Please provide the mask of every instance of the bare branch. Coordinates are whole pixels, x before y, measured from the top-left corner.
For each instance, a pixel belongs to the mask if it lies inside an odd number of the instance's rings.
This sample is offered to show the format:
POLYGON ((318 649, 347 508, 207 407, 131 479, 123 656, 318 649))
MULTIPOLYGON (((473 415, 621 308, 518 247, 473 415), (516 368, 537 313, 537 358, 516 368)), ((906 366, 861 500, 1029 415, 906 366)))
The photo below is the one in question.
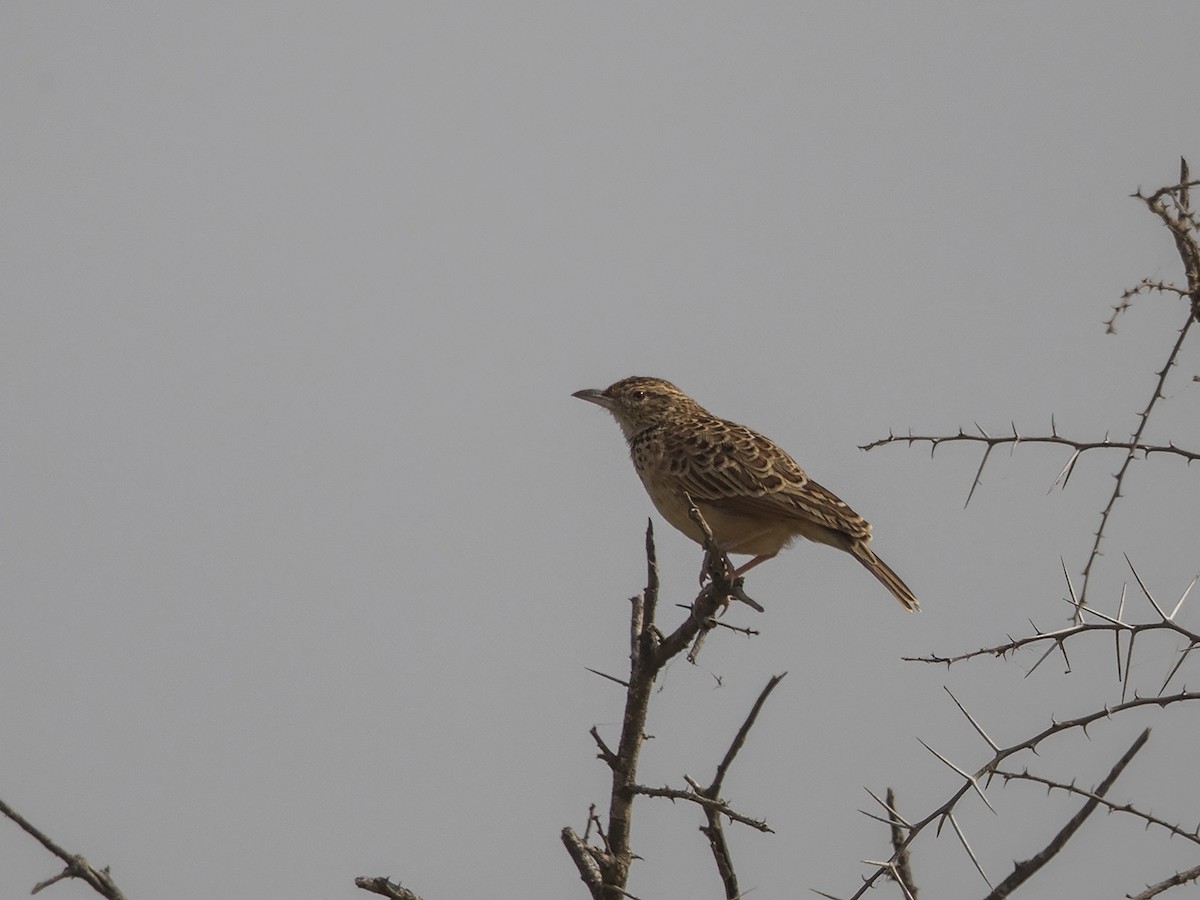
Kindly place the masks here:
POLYGON ((611 768, 615 768, 618 764, 618 760, 616 755, 601 737, 596 726, 593 726, 589 732, 597 745, 599 750, 598 756, 611 768))
MULTIPOLYGON (((1111 494, 1101 514, 1099 526, 1095 532, 1094 541, 1086 564, 1083 570, 1083 582, 1079 599, 1080 604, 1086 602, 1092 572, 1099 555, 1105 529, 1120 496, 1126 475, 1140 448, 1141 439, 1157 401, 1165 397, 1164 387, 1168 373, 1175 366, 1188 332, 1196 317, 1193 310, 1180 330, 1179 335, 1157 377, 1153 392, 1144 409, 1139 414, 1139 423, 1129 443, 1129 448, 1121 465, 1114 477, 1115 483, 1111 494)), ((1198 282, 1196 296, 1200 297, 1200 282, 1198 282)), ((1077 621, 1080 614, 1077 607, 1077 621)))
POLYGON ((731 820, 748 826, 763 833, 774 833, 773 829, 763 820, 744 815, 731 808, 725 801, 707 797, 696 788, 686 789, 672 788, 667 786, 657 787, 637 785, 636 790, 639 795, 648 797, 692 802, 707 810, 711 809, 731 820))
MULTIPOLYGON (((1157 402, 1165 397, 1164 388, 1169 371, 1175 366, 1191 325, 1200 318, 1200 249, 1195 236, 1196 224, 1187 205, 1189 181, 1169 188, 1165 188, 1148 198, 1138 194, 1171 230, 1188 276, 1188 296, 1191 300, 1188 318, 1180 329, 1178 337, 1157 376, 1151 396, 1138 416, 1138 424, 1128 442, 1070 440, 1059 435, 1054 428, 1049 436, 1023 437, 1014 430, 1012 436, 991 436, 978 426, 979 435, 968 434, 961 429, 954 435, 920 436, 909 433, 906 437, 889 433, 888 437, 861 445, 861 449, 868 450, 884 445, 903 441, 909 444, 930 443, 932 453, 941 443, 963 441, 985 444, 985 451, 967 497, 968 504, 981 480, 982 472, 992 450, 1001 444, 1046 443, 1070 447, 1074 452, 1056 481, 1065 484, 1079 455, 1093 449, 1122 449, 1125 455, 1121 465, 1115 474, 1113 490, 1100 514, 1100 520, 1087 561, 1083 569, 1083 582, 1079 597, 1080 604, 1086 601, 1093 571, 1108 523, 1114 510, 1130 466, 1140 453, 1145 457, 1152 453, 1166 453, 1181 456, 1189 462, 1200 459, 1200 453, 1168 445, 1143 444, 1142 438, 1157 402), (1162 198, 1170 196, 1176 198, 1176 216, 1167 209, 1162 198)), ((1077 605, 1075 620, 1081 622, 1081 611, 1077 605)))
MULTIPOLYGON (((728 900, 735 900, 741 895, 728 846, 721 822, 721 815, 728 815, 726 803, 719 806, 703 805, 707 823, 701 830, 708 839, 728 900)), ((724 757, 718 766, 712 783, 707 788, 701 788, 689 779, 688 780, 697 794, 713 801, 718 801, 725 776, 745 741, 769 695, 785 676, 787 672, 771 677, 757 699, 746 719, 738 731, 724 757)))
POLYGON ((918 900, 918 890, 912 872, 909 850, 905 842, 907 823, 896 810, 895 794, 890 786, 886 792, 886 805, 891 817, 890 827, 893 850, 893 876, 902 888, 908 900, 918 900))
MULTIPOLYGON (((1128 442, 1113 442, 1106 438, 1100 441, 1084 441, 1065 438, 1054 431, 1051 435, 1022 436, 1014 429, 1012 435, 992 436, 977 425, 978 435, 965 432, 960 428, 957 434, 947 435, 890 435, 859 446, 864 452, 889 444, 904 442, 911 446, 915 443, 929 443, 932 451, 942 444, 950 442, 971 442, 984 444, 985 450, 964 505, 968 505, 981 482, 983 470, 993 449, 1003 444, 1040 443, 1064 446, 1072 449, 1072 454, 1054 482, 1064 487, 1078 459, 1084 452, 1101 449, 1119 449, 1125 451, 1125 457, 1115 477, 1114 489, 1101 514, 1100 524, 1095 534, 1092 548, 1083 571, 1084 578, 1079 600, 1083 602, 1086 598, 1092 570, 1099 553, 1104 531, 1120 493, 1128 468, 1140 452, 1144 458, 1157 452, 1179 456, 1190 462, 1200 460, 1200 452, 1183 449, 1172 444, 1158 445, 1141 442, 1153 406, 1163 397, 1163 389, 1167 375, 1176 362, 1186 335, 1196 316, 1189 316, 1164 366, 1158 373, 1154 391, 1147 405, 1139 415, 1140 423, 1128 442)), ((1080 618, 1077 610, 1076 621, 1080 618)))
POLYGON ((1173 887, 1182 885, 1200 879, 1200 865, 1184 871, 1176 873, 1168 878, 1153 885, 1148 886, 1146 890, 1135 895, 1126 895, 1131 900, 1148 900, 1173 887))
MULTIPOLYGON (((693 506, 690 512, 708 538, 704 569, 709 582, 694 599, 684 621, 667 636, 656 626, 659 586, 652 524, 646 530, 647 586, 632 602, 630 629, 630 671, 620 737, 614 749, 607 744, 594 726, 591 732, 600 756, 613 774, 606 836, 595 819, 604 846, 593 846, 569 829, 563 831, 563 841, 582 879, 597 900, 614 900, 630 896, 625 889, 634 855, 630 841, 633 800, 638 796, 664 797, 698 803, 709 822, 702 830, 709 838, 727 892, 736 888, 736 880, 720 825, 721 816, 769 832, 765 823, 733 811, 719 796, 720 782, 777 678, 769 682, 719 768, 714 788, 685 791, 668 788, 652 788, 639 784, 636 777, 650 698, 659 672, 670 660, 690 647, 689 660, 694 660, 706 635, 718 626, 716 615, 732 599, 740 599, 761 611, 761 607, 745 596, 726 557, 716 546, 701 513, 693 506)), ((736 629, 750 635, 750 629, 736 629)))
POLYGON ((1200 845, 1200 828, 1190 831, 1134 807, 1131 803, 1119 804, 1107 799, 1095 792, 1084 790, 1072 784, 1068 784, 1040 776, 1024 771, 1019 773, 1000 770, 993 773, 1006 781, 1015 780, 1028 781, 1046 786, 1048 790, 1059 790, 1094 800, 1113 812, 1125 813, 1138 818, 1149 824, 1166 830, 1173 835, 1200 845))
MULTIPOLYGON (((1155 369, 1152 390, 1142 405, 1128 440, 1078 440, 1061 435, 1052 415, 1050 433, 1025 437, 1013 426, 1010 433, 990 433, 976 424, 975 431, 940 435, 894 434, 862 446, 865 451, 891 443, 929 444, 931 457, 943 443, 979 444, 984 449, 967 497, 968 503, 982 483, 983 470, 996 447, 1035 443, 1062 447, 1069 453, 1051 487, 1067 486, 1085 453, 1116 449, 1122 457, 1099 515, 1078 592, 1063 564, 1074 621, 1069 627, 1044 632, 1033 625, 1033 634, 954 656, 930 655, 919 660, 947 664, 985 656, 1005 658, 1026 647, 1041 651, 1027 676, 1053 655, 1060 654, 1069 672, 1079 634, 1111 635, 1121 693, 1120 701, 1065 721, 1051 720, 1050 725, 1020 742, 1000 747, 951 692, 951 698, 991 749, 993 757, 972 773, 924 745, 963 779, 946 800, 921 819, 901 820, 890 797, 880 803, 888 813, 893 855, 887 860, 869 863, 873 868, 850 899, 860 898, 882 878, 898 878, 901 859, 918 836, 935 824, 938 836, 948 822, 978 871, 987 878, 961 827, 957 813, 962 799, 973 791, 980 792, 997 773, 1005 780, 1026 780, 1084 798, 1083 805, 1036 856, 1014 865, 1012 872, 990 892, 989 898, 1004 898, 1029 880, 1075 836, 1082 823, 1098 808, 1133 816, 1150 826, 1200 845, 1200 826, 1191 831, 1136 808, 1132 802, 1117 804, 1105 795, 1148 739, 1148 729, 1136 739, 1096 789, 1088 790, 1025 772, 1018 774, 999 768, 1004 761, 1026 751, 1036 754, 1040 745, 1051 737, 1073 731, 1088 733, 1091 725, 1149 705, 1168 706, 1200 700, 1200 694, 1183 689, 1170 695, 1164 693, 1200 641, 1200 635, 1175 621, 1193 585, 1184 590, 1173 608, 1155 598, 1131 563, 1130 568, 1150 607, 1145 613, 1127 614, 1125 586, 1114 616, 1088 605, 1089 591, 1110 520, 1125 489, 1132 463, 1161 453, 1191 462, 1200 460, 1200 451, 1146 440, 1149 421, 1167 395, 1167 380, 1179 360, 1192 323, 1200 320, 1200 220, 1190 207, 1191 189, 1200 183, 1191 180, 1186 160, 1181 160, 1179 183, 1149 194, 1135 194, 1170 230, 1186 275, 1186 287, 1148 278, 1124 293, 1108 324, 1108 330, 1136 296, 1154 292, 1187 300, 1190 309, 1160 367, 1155 369), (1159 632, 1185 639, 1154 697, 1139 696, 1134 676, 1133 651, 1140 638, 1159 632), (1152 621, 1130 621, 1129 614, 1152 621)), ((1147 900, 1168 888, 1200 879, 1199 866, 1151 886, 1134 900, 1147 900)), ((907 896, 911 886, 902 885, 907 896)))
POLYGON ((603 877, 600 866, 596 858, 596 852, 568 826, 561 831, 561 839, 568 853, 574 862, 582 880, 587 887, 594 900, 602 900, 604 893, 603 877))
POLYGON ((1164 187, 1148 196, 1138 191, 1132 196, 1143 201, 1152 213, 1158 216, 1171 233, 1184 268, 1187 284, 1187 289, 1144 279, 1139 287, 1126 292, 1108 324, 1111 333, 1116 317, 1128 308, 1128 299, 1144 290, 1168 291, 1190 299, 1193 318, 1200 321, 1200 246, 1197 241, 1198 222, 1190 207, 1190 189, 1198 183, 1190 180, 1189 169, 1186 159, 1180 158, 1180 178, 1177 184, 1164 187))
POLYGON ((1113 767, 1102 783, 1096 788, 1094 797, 1090 797, 1084 805, 1064 826, 1043 850, 1028 859, 1018 863, 1008 877, 993 889, 984 900, 1004 900, 1039 870, 1062 849, 1096 808, 1123 770, 1149 739, 1150 729, 1145 729, 1113 767))
MULTIPOLYGON (((1011 638, 1004 643, 950 656, 933 654, 922 657, 901 657, 906 661, 940 664, 949 666, 959 662, 982 657, 992 657, 1003 658, 1023 648, 1043 644, 1047 645, 1047 654, 1063 647, 1071 639, 1079 635, 1110 633, 1116 635, 1126 633, 1132 636, 1153 632, 1169 632, 1183 638, 1190 644, 1200 644, 1200 634, 1180 625, 1171 617, 1164 616, 1157 621, 1140 623, 1126 622, 1084 604, 1078 608, 1105 621, 1098 622, 1085 622, 1046 632, 1035 630, 1034 634, 1018 638, 1011 638)), ((1118 675, 1127 681, 1130 668, 1127 651, 1123 667, 1118 655, 1118 675)), ((1040 658, 1029 674, 1041 663, 1040 658)))
POLYGON ((38 829, 6 803, 0 800, 0 813, 8 818, 66 864, 64 870, 59 874, 36 885, 31 892, 35 894, 47 887, 62 880, 75 878, 86 882, 94 891, 110 900, 124 900, 124 896, 113 880, 108 867, 99 870, 90 865, 83 856, 71 854, 38 829))
POLYGON ((422 900, 418 895, 385 877, 357 877, 354 884, 361 889, 387 897, 393 900, 422 900))
MULTIPOLYGON (((1108 440, 1090 441, 1070 439, 1056 434, 1031 436, 1018 434, 993 436, 986 433, 972 434, 960 429, 956 434, 944 435, 917 435, 910 433, 903 435, 890 434, 886 437, 858 446, 862 451, 869 451, 889 444, 904 443, 911 445, 917 443, 927 443, 936 447, 944 443, 964 442, 984 444, 988 451, 997 446, 1008 444, 1047 444, 1063 446, 1074 450, 1073 455, 1100 449, 1130 451, 1148 456, 1154 454, 1165 454, 1178 456, 1190 462, 1200 461, 1200 451, 1191 451, 1171 443, 1165 445, 1130 442, 1120 442, 1108 440)), ((1053 483, 1062 483, 1066 466, 1053 483)), ((1068 466, 1074 467, 1074 462, 1069 462, 1068 466)))
POLYGON ((768 697, 788 673, 784 672, 778 675, 773 675, 760 693, 746 719, 743 723, 717 769, 716 775, 708 790, 715 796, 720 790, 726 774, 737 754, 744 745, 746 739, 768 697))
MULTIPOLYGON (((1184 692, 1161 697, 1136 697, 1123 703, 1108 707, 1069 720, 1054 721, 1046 728, 1023 741, 1001 749, 993 758, 972 774, 968 774, 962 769, 935 753, 947 765, 964 777, 963 784, 955 790, 945 802, 922 818, 913 822, 901 846, 907 847, 930 825, 937 821, 939 832, 942 824, 949 821, 976 867, 986 880, 986 876, 970 848, 953 812, 963 796, 973 789, 978 790, 978 781, 997 772, 1003 761, 1025 750, 1034 751, 1043 742, 1053 736, 1077 729, 1086 732, 1089 725, 1101 720, 1110 720, 1128 710, 1150 706, 1166 707, 1176 703, 1200 700, 1200 692, 1184 692)), ((863 878, 862 884, 849 900, 856 900, 864 895, 878 879, 890 873, 890 864, 896 860, 894 855, 888 865, 878 865, 871 874, 863 878)))

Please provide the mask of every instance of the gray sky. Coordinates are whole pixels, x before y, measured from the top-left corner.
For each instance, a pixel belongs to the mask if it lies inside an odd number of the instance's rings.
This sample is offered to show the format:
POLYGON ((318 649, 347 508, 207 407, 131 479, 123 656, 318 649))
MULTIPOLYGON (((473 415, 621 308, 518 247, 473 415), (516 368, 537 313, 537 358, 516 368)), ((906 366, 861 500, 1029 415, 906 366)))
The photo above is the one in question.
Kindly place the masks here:
MULTIPOLYGON (((788 670, 726 786, 729 799, 777 829, 772 837, 730 830, 742 883, 763 898, 854 890, 864 859, 886 855, 884 829, 855 812, 890 783, 914 814, 940 804, 954 777, 916 743, 918 735, 972 768, 985 749, 940 689, 948 683, 1000 738, 1015 740, 1114 693, 1111 649, 1022 678, 1034 658, 950 671, 900 662, 901 655, 966 650, 1064 619, 1060 557, 1081 568, 1118 458, 1086 458, 1067 492, 1046 493, 1066 454, 1036 447, 994 458, 969 509, 962 507, 979 455, 970 448, 855 450, 890 429, 1059 428, 1080 438, 1129 433, 1183 316, 1176 302, 1140 299, 1113 338, 1101 325, 1122 290, 1144 277, 1180 277, 1170 238, 1129 194, 1173 181, 1181 153, 1200 166, 1195 3, 1119 4, 523 4, 9 2, 0 7, 3 476, 0 528, 0 796, 69 848, 110 867, 129 897, 353 897, 355 874, 392 874, 431 900, 478 895, 498 877, 514 897, 584 896, 557 834, 608 795, 587 729, 617 734, 621 693, 583 668, 623 671, 629 597, 644 584, 643 531, 650 509, 611 419, 568 395, 634 373, 669 377, 715 412, 766 432, 875 524, 877 550, 918 592, 926 612, 908 617, 864 570, 825 548, 801 546, 755 572, 748 587, 767 613, 730 612, 762 637, 712 639, 696 667, 675 663, 655 698, 642 780, 680 785, 685 772, 705 782, 768 674, 788 670)), ((1196 475, 1169 459, 1136 468, 1092 590, 1115 606, 1130 556, 1164 596, 1177 597, 1196 571, 1196 475)), ((1123 894, 1189 863, 1187 850, 1111 818, 1091 823, 1039 892, 1123 894)), ((695 810, 645 802, 637 809, 634 894, 646 898, 719 895, 695 810)), ((1000 818, 975 805, 964 823, 993 875, 1040 847, 1074 807, 1017 786, 992 790, 1000 818)), ((1153 775, 1170 765, 1196 785, 1195 727, 1153 715, 1111 726, 1119 744, 1148 722, 1156 734, 1124 786, 1163 816, 1194 821, 1195 802, 1153 775)), ((933 897, 985 893, 951 836, 917 844, 915 873, 933 897)), ((1150 437, 1200 445, 1196 348, 1187 353, 1150 437)), ((0 897, 18 896, 58 869, 43 849, 0 822, 0 897)), ((667 600, 692 598, 699 549, 657 522, 667 600)), ((1050 773, 1098 782, 1115 758, 1074 740, 1046 751, 1050 773)), ((1148 684, 1170 667, 1167 645, 1143 656, 1148 684)))

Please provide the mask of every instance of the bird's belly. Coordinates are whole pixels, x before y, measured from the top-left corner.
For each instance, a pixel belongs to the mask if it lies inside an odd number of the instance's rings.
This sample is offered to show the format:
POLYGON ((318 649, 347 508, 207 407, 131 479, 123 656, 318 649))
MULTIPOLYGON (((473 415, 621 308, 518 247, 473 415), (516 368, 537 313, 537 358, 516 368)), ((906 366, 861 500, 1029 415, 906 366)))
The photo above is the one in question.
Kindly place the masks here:
POLYGON ((726 513, 717 508, 701 503, 700 509, 711 529, 718 545, 724 552, 760 556, 773 556, 796 539, 797 531, 787 523, 767 522, 758 518, 726 513))
MULTIPOLYGON (((779 552, 798 536, 795 528, 777 522, 768 524, 759 519, 725 512, 713 505, 701 502, 697 505, 721 550, 728 553, 771 556, 779 552)), ((655 507, 668 523, 697 543, 703 544, 703 531, 689 516, 687 503, 670 492, 656 489, 647 483, 646 489, 655 507)))

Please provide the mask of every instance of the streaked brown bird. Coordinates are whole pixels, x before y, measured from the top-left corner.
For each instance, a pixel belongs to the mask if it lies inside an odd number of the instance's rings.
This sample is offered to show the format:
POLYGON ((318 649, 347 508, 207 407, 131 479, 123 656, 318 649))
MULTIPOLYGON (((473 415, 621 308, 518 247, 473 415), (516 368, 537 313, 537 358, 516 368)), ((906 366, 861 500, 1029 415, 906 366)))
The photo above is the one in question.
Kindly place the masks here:
POLYGON ((920 610, 917 598, 900 577, 870 549, 871 526, 836 495, 810 479, 803 469, 774 442, 742 425, 713 416, 673 384, 657 378, 633 376, 605 388, 578 391, 572 396, 600 405, 613 415, 624 433, 635 469, 655 507, 670 524, 698 543, 704 543, 701 530, 688 514, 688 494, 707 522, 722 553, 751 554, 754 558, 734 571, 737 576, 771 558, 800 537, 849 552, 910 611, 920 610))

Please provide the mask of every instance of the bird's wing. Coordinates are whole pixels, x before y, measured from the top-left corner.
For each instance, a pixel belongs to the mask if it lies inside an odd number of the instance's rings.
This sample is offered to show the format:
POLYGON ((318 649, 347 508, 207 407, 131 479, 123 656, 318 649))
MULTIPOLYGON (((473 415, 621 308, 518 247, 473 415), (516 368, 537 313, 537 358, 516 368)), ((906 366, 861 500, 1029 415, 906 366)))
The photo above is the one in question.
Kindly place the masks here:
POLYGON ((812 480, 789 455, 766 437, 735 423, 714 419, 704 423, 704 427, 683 429, 674 436, 667 457, 683 467, 677 473, 694 501, 712 504, 731 514, 793 518, 825 528, 856 541, 870 539, 870 525, 832 492, 812 480))

